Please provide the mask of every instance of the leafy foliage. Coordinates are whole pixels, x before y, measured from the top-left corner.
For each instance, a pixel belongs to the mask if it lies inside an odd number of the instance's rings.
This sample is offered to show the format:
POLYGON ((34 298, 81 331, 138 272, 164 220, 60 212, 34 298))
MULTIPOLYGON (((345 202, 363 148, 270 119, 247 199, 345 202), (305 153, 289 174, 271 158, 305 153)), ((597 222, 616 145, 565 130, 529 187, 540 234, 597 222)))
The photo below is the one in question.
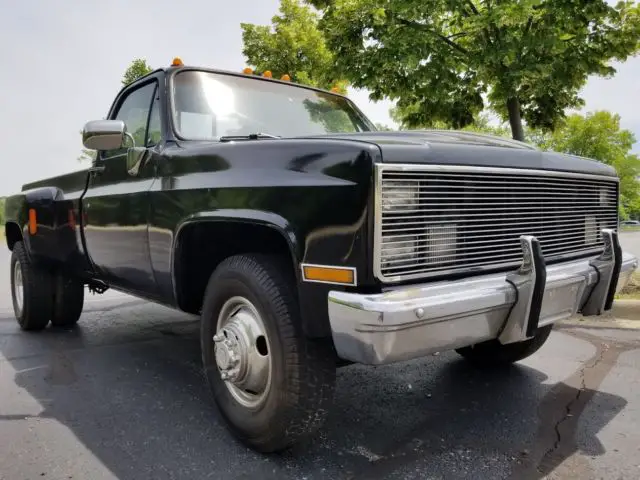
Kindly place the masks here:
POLYGON ((640 44, 640 10, 632 1, 622 1, 613 7, 604 0, 577 1, 563 0, 476 1, 470 0, 308 0, 324 13, 319 27, 325 32, 329 48, 334 52, 337 67, 355 87, 370 89, 373 101, 387 97, 398 102, 398 114, 409 127, 440 121, 457 128, 472 124, 479 114, 488 106, 510 121, 513 138, 523 139, 522 118, 530 127, 551 130, 563 119, 565 109, 582 106, 578 93, 590 75, 612 75, 616 71, 607 63, 612 60, 624 60, 638 51, 640 44))
POLYGON ((287 73, 293 82, 328 89, 336 87, 339 92, 345 94, 347 82, 338 75, 334 67, 335 61, 334 56, 327 46, 324 35, 318 28, 318 15, 310 8, 298 0, 282 0, 278 14, 273 17, 271 26, 266 26, 242 23, 243 53, 251 66, 255 67, 257 71, 271 71, 275 79, 287 73))
POLYGON ((122 85, 126 86, 153 71, 152 67, 148 65, 145 59, 134 59, 129 66, 125 72, 121 81, 122 85))

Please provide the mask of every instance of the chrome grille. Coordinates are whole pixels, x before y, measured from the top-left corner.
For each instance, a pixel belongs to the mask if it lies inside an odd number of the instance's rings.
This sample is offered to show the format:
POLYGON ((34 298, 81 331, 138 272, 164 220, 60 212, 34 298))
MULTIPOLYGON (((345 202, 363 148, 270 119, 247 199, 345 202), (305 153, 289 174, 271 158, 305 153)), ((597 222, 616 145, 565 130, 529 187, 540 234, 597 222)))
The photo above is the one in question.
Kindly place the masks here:
POLYGON ((520 234, 533 235, 539 239, 546 262, 598 252, 603 250, 602 228, 617 228, 618 178, 537 170, 429 165, 377 165, 374 256, 374 271, 380 280, 389 282, 469 271, 476 272, 518 265, 521 259, 520 234))

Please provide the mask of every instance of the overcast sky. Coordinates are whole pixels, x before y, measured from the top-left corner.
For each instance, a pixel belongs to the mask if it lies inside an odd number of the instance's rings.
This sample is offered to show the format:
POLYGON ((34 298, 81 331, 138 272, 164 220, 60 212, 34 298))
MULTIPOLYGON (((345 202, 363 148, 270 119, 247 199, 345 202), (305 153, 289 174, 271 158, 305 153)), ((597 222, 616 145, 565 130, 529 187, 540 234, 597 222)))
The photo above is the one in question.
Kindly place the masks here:
MULTIPOLYGON (((80 130, 86 121, 103 118, 120 86, 121 76, 133 58, 145 58, 154 67, 168 65, 174 56, 180 56, 186 64, 241 70, 245 65, 242 53, 240 22, 268 24, 278 8, 279 0, 246 0, 220 1, 185 0, 181 2, 162 0, 65 1, 37 0, 22 1, 0 0, 3 23, 0 33, 0 59, 3 73, 0 77, 0 125, 4 173, 0 178, 0 196, 20 191, 22 183, 82 168, 76 160, 81 150, 80 130)), ((607 109, 621 114, 624 127, 632 129, 640 140, 640 57, 623 64, 614 80, 592 79, 585 90, 586 110, 607 109)), ((351 96, 373 121, 391 124, 388 114, 389 102, 371 103, 364 92, 352 92, 351 96)))

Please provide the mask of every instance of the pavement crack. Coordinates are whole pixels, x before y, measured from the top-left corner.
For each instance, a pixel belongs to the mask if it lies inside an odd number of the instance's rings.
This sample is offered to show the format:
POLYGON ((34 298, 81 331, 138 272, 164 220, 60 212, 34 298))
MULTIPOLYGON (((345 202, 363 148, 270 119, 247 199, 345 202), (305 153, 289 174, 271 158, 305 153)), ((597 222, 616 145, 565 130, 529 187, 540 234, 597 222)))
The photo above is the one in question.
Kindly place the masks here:
POLYGON ((583 408, 580 408, 580 401, 581 397, 587 388, 586 373, 588 370, 595 369, 602 361, 606 352, 609 348, 608 344, 602 343, 598 348, 596 356, 592 361, 585 364, 578 372, 579 380, 579 386, 574 397, 565 405, 565 411, 563 416, 555 423, 554 428, 556 438, 554 444, 545 453, 535 469, 540 473, 549 473, 545 467, 553 457, 563 444, 563 435, 562 430, 564 424, 574 417, 577 409, 582 413, 583 408))

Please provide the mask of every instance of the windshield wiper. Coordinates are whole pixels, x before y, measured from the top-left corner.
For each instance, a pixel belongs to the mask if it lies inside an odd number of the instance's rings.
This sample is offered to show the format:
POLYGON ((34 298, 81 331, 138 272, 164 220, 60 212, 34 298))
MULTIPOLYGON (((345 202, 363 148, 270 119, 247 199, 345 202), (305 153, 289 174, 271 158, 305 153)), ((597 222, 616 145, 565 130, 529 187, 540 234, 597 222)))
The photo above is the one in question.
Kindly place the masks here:
POLYGON ((282 137, 265 133, 253 133, 246 135, 238 135, 222 136, 217 139, 221 142, 225 142, 237 140, 247 140, 270 139, 278 139, 282 137))

